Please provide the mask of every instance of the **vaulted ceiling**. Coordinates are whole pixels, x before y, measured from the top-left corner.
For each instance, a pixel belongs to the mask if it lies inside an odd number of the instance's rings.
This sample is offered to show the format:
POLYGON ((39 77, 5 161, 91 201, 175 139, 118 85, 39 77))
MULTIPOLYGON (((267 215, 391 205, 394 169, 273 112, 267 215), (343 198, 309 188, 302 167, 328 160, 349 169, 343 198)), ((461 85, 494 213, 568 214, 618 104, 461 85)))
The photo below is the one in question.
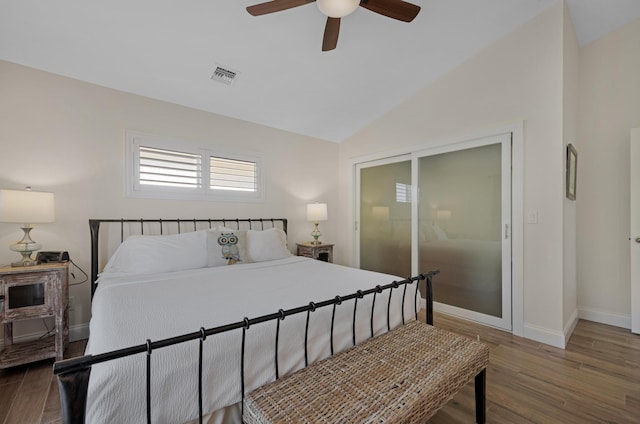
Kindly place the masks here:
MULTIPOLYGON (((320 51, 326 18, 313 3, 276 13, 253 17, 245 9, 261 0, 121 0, 99 1, 75 0, 1 0, 0 5, 0 59, 112 88, 331 141, 340 142, 459 64, 552 5, 559 0, 414 0, 422 9, 412 24, 393 20, 360 7, 342 21, 337 49, 327 52, 320 51), (217 65, 235 71, 238 77, 231 86, 210 79, 217 65)), ((567 0, 580 44, 585 45, 614 29, 640 16, 640 0, 567 0)))

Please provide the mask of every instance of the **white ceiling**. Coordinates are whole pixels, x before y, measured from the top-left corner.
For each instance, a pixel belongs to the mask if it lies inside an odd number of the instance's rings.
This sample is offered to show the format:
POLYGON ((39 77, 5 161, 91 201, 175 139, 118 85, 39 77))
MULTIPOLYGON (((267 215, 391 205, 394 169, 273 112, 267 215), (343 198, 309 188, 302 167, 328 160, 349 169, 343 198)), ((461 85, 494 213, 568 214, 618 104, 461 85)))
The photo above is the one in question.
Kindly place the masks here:
MULTIPOLYGON (((0 59, 113 88, 322 139, 340 142, 471 56, 554 4, 558 0, 414 0, 423 8, 415 20, 408 24, 390 19, 361 8, 343 19, 337 49, 329 52, 320 52, 325 18, 313 4, 259 17, 250 16, 244 8, 261 0, 55 0, 0 0, 0 59), (232 87, 209 79, 218 63, 241 73, 232 87)), ((640 0, 567 0, 580 43, 584 45, 640 16, 640 0)))

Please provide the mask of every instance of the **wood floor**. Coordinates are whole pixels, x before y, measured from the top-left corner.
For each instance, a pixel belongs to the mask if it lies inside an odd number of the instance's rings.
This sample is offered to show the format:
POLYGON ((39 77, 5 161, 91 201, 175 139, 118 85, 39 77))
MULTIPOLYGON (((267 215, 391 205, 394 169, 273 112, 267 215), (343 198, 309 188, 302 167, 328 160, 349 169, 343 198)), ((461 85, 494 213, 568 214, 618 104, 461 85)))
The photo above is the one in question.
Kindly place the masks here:
MULTIPOLYGON (((52 373, 53 359, 7 369, 0 371, 0 424, 16 424, 61 423, 59 397, 57 382, 52 373)), ((82 355, 86 345, 86 340, 70 343, 65 353, 65 358, 69 358, 82 355)))
MULTIPOLYGON (((487 372, 487 423, 640 423, 640 336, 632 334, 627 330, 580 320, 565 351, 511 335, 504 332, 436 313, 435 325, 474 338, 478 336, 491 347, 490 365, 487 372)), ((0 371, 0 424, 60 423, 58 385, 52 374, 52 361, 44 361, 30 365, 0 371)), ((429 421, 434 424, 474 423, 473 383, 465 388, 429 421)), ((69 357, 80 355, 84 350, 85 342, 73 342, 67 352, 69 357)))
MULTIPOLYGON (((628 330, 587 321, 580 320, 565 350, 513 336, 504 332, 442 315, 437 315, 434 319, 436 326, 476 338, 479 334, 480 340, 490 345, 490 364, 487 371, 487 423, 640 423, 640 335, 634 335, 628 330)), ((474 397, 473 384, 469 384, 431 419, 429 423, 474 423, 474 397)))

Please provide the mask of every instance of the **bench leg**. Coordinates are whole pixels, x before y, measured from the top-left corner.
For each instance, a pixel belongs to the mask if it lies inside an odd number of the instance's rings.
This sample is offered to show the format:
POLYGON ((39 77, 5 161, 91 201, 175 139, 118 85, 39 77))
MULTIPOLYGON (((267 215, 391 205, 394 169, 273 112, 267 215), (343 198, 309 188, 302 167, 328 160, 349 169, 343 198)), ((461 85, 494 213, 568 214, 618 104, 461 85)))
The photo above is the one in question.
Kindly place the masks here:
POLYGON ((475 397, 476 419, 477 424, 485 424, 486 416, 486 368, 480 372, 476 375, 475 380, 475 397))

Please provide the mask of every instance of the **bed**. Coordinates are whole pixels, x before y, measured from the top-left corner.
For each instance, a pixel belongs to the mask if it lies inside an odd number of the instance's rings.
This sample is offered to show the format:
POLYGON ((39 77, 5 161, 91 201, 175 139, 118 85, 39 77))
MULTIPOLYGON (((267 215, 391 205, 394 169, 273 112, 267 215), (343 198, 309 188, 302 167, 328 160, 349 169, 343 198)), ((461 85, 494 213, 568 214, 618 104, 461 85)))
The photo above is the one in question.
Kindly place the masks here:
POLYGON ((90 335, 85 357, 56 363, 54 370, 59 378, 64 422, 119 423, 157 422, 168 423, 204 422, 215 423, 240 422, 243 395, 258 387, 416 318, 420 300, 416 286, 425 276, 409 279, 336 265, 291 255, 286 244, 287 219, 208 220, 91 220, 93 295, 90 335), (100 249, 110 242, 98 238, 101 222, 119 226, 120 243, 99 276, 100 249), (125 225, 139 226, 140 234, 131 234, 125 225), (87 386, 85 410, 81 388, 83 384, 87 386), (158 228, 155 235, 148 235, 154 223, 158 228), (168 234, 170 225, 177 234, 168 234))

